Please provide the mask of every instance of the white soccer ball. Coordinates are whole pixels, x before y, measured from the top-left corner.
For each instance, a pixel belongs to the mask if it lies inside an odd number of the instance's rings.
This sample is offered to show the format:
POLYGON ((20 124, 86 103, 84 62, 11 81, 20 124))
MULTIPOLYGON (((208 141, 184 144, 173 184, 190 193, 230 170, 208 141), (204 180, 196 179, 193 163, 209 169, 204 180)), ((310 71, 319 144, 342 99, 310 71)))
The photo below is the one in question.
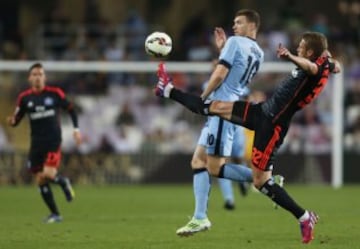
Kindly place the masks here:
POLYGON ((145 43, 145 51, 150 55, 157 57, 164 57, 166 56, 171 52, 172 48, 172 41, 169 35, 163 32, 153 32, 146 38, 145 43))

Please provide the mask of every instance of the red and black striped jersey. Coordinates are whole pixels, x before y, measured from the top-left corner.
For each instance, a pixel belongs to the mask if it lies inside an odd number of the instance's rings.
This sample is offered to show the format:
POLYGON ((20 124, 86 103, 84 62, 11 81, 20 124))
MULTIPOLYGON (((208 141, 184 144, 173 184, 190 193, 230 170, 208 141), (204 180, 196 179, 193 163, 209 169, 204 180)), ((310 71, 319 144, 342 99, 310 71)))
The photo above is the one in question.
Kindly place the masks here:
POLYGON ((60 112, 61 109, 67 110, 75 115, 75 122, 77 127, 77 118, 74 112, 72 103, 66 99, 64 92, 59 87, 53 87, 47 86, 40 92, 36 92, 31 89, 25 90, 18 95, 17 101, 17 105, 15 113, 15 126, 19 123, 25 114, 28 115, 30 123, 32 143, 48 141, 57 142, 61 142, 60 112))
POLYGON ((321 92, 327 83, 330 72, 330 63, 327 57, 319 57, 315 62, 318 67, 318 71, 316 75, 310 75, 305 71, 299 68, 294 69, 290 75, 284 79, 276 89, 271 97, 262 104, 262 111, 273 120, 273 123, 284 122, 289 122, 294 114, 296 112, 314 100, 321 92))

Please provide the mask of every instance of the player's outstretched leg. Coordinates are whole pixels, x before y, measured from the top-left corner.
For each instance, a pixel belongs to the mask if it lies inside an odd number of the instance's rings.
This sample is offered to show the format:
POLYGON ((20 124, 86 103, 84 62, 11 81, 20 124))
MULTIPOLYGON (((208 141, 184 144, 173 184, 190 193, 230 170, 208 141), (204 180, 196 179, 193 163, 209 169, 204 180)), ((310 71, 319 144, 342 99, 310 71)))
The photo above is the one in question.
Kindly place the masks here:
POLYGON ((52 182, 57 184, 60 185, 65 195, 67 201, 70 202, 75 198, 75 192, 73 188, 69 179, 69 178, 61 176, 62 175, 57 174, 53 180, 52 181, 52 182))
POLYGON ((284 188, 280 187, 272 178, 268 178, 262 186, 261 183, 261 178, 265 179, 264 178, 264 173, 254 168, 254 185, 264 194, 272 199, 273 201, 286 210, 292 213, 298 220, 300 224, 301 233, 302 237, 302 243, 308 243, 314 238, 313 234, 315 225, 318 220, 318 216, 314 212, 308 211, 299 206, 289 195, 284 188))
POLYGON ((222 194, 225 202, 224 207, 225 209, 230 210, 234 210, 235 208, 234 196, 232 183, 231 180, 226 179, 218 178, 218 183, 222 194))
POLYGON ((206 211, 207 211, 208 198, 210 191, 210 178, 209 174, 205 168, 200 169, 194 169, 193 172, 194 173, 193 180, 193 185, 195 200, 195 210, 194 215, 190 221, 184 226, 180 228, 175 233, 180 236, 189 236, 195 233, 208 230, 211 227, 211 223, 207 217, 206 211))
POLYGON ((200 97, 185 93, 177 89, 173 86, 170 78, 166 71, 164 63, 160 63, 158 69, 157 73, 158 77, 158 82, 155 88, 155 95, 159 97, 170 98, 175 101, 183 105, 192 112, 203 115, 207 115, 210 103, 204 103, 200 97))

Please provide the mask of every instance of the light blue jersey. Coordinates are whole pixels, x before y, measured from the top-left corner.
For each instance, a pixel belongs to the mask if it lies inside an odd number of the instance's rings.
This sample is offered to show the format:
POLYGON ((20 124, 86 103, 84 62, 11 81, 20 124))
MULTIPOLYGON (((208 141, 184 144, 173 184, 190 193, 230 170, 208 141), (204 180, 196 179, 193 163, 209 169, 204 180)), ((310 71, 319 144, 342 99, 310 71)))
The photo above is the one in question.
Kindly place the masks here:
POLYGON ((254 40, 250 38, 241 36, 231 36, 226 42, 224 48, 223 48, 219 57, 219 62, 228 68, 229 70, 228 74, 222 83, 214 92, 212 99, 216 100, 231 101, 235 101, 240 100, 243 96, 248 94, 248 90, 247 86, 251 80, 255 75, 264 59, 264 54, 262 50, 254 40))
MULTIPOLYGON (((227 101, 237 101, 246 97, 249 93, 248 84, 257 72, 263 60, 264 54, 262 50, 255 41, 248 37, 236 36, 231 36, 226 42, 219 57, 219 63, 227 67, 229 71, 226 77, 219 87, 210 95, 209 99, 227 101)), ((244 152, 244 147, 245 135, 242 126, 235 125, 216 116, 210 116, 205 126, 202 131, 198 144, 202 145, 206 144, 206 148, 207 154, 226 157, 242 157, 244 152)))

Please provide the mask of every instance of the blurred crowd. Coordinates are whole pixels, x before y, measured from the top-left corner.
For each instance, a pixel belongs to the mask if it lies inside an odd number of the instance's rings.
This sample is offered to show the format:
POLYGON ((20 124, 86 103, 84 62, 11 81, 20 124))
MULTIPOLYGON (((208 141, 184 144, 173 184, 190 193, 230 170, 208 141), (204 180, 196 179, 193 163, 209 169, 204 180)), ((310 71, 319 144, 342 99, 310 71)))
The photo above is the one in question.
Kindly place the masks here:
MULTIPOLYGON (((80 124, 85 137, 85 144, 79 149, 83 154, 95 151, 123 153, 134 152, 141 150, 158 150, 163 153, 174 152, 191 152, 196 142, 203 120, 186 111, 178 105, 154 98, 148 82, 156 82, 155 75, 119 73, 76 73, 70 74, 50 73, 49 84, 58 85, 74 98, 80 112, 80 124)), ((111 23, 97 13, 95 8, 90 8, 83 23, 72 23, 60 9, 54 9, 44 20, 32 37, 23 37, 19 35, 8 40, 3 38, 0 59, 22 60, 26 59, 47 60, 92 61, 139 61, 150 59, 144 52, 143 45, 146 35, 153 30, 142 15, 134 10, 129 12, 123 23, 111 23)), ((336 22, 324 13, 315 13, 311 19, 305 19, 294 1, 287 1, 270 22, 264 21, 257 41, 265 52, 265 58, 267 62, 276 60, 275 51, 280 42, 295 52, 298 34, 307 30, 319 31, 327 35, 333 56, 339 59, 344 66, 345 79, 344 84, 345 91, 344 144, 346 149, 360 151, 360 2, 339 0, 336 5, 337 11, 336 22)), ((331 149, 331 137, 332 117, 331 108, 332 94, 329 86, 315 104, 307 108, 295 117, 283 150, 288 150, 295 153, 303 152, 310 153, 328 153, 331 149)), ((170 60, 209 61, 217 55, 213 45, 212 28, 207 26, 200 15, 192 18, 185 24, 178 40, 178 44, 171 56, 170 60)), ((201 92, 201 85, 209 75, 175 74, 174 81, 182 88, 195 93, 201 92)), ((266 96, 271 94, 272 89, 269 85, 273 86, 283 75, 261 74, 256 80, 256 88, 266 96)), ((71 125, 65 119, 64 138, 64 149, 68 151, 76 150, 71 139, 71 125)), ((11 148, 11 143, 4 130, 0 125, 0 149, 11 148)), ((14 94, 26 86, 24 85, 14 87, 14 94)), ((230 25, 226 33, 231 34, 230 25)))

